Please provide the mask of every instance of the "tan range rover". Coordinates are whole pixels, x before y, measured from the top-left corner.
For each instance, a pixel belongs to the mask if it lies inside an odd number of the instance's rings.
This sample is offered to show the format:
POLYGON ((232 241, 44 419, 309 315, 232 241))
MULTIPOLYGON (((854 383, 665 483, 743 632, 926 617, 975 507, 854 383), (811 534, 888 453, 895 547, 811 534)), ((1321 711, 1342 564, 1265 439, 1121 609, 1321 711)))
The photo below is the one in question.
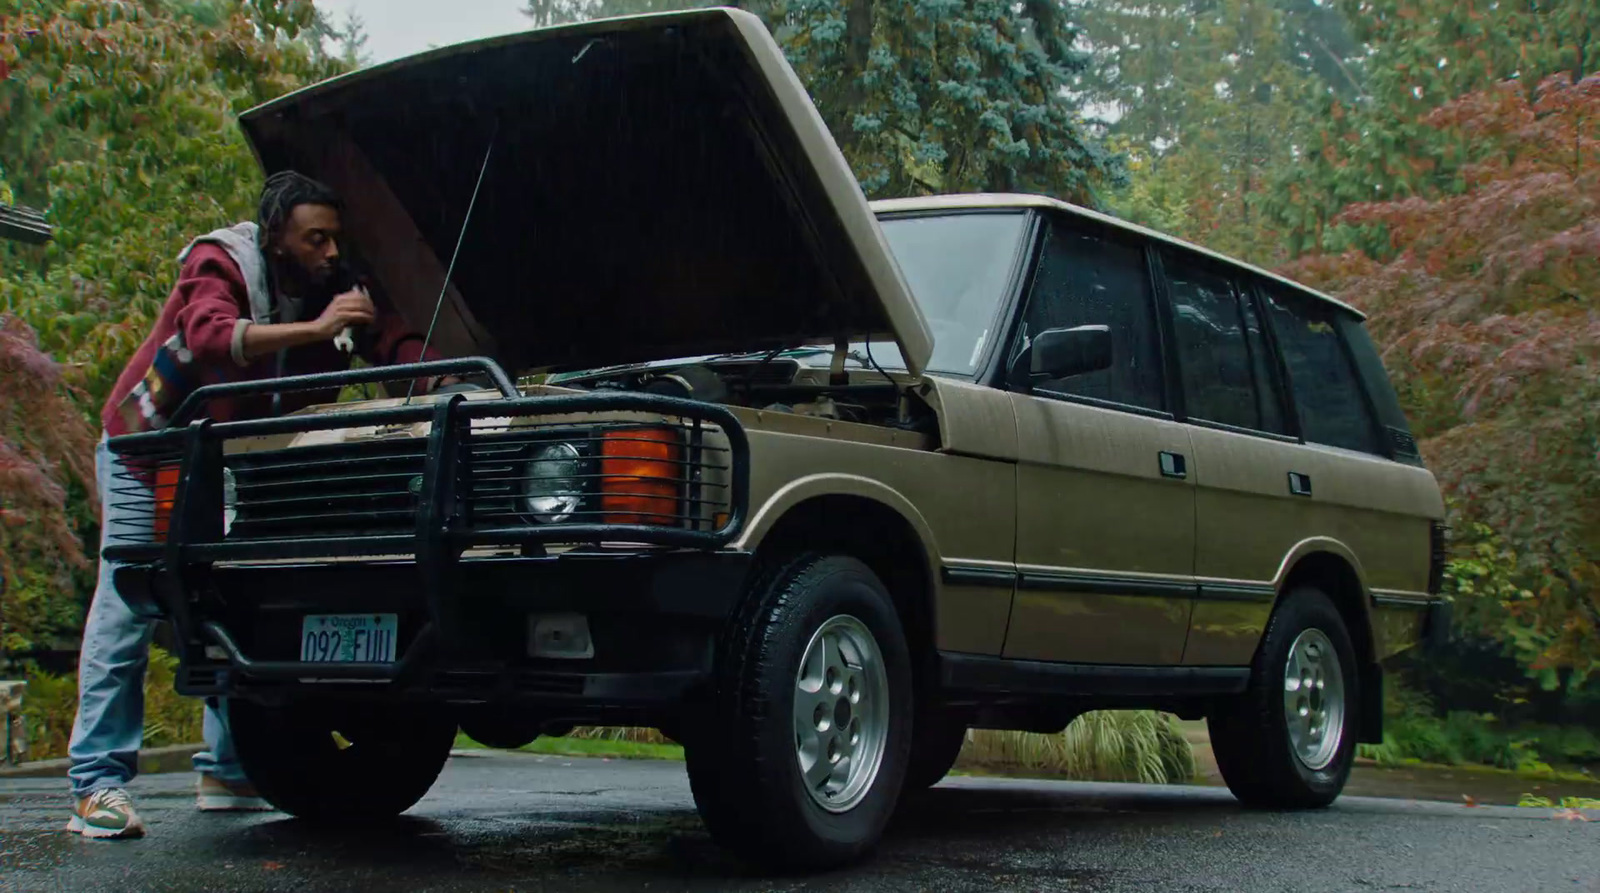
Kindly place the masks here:
POLYGON ((1324 806, 1341 793, 1357 742, 1380 740, 1380 662, 1441 629, 1442 502, 1356 310, 1269 273, 1072 205, 1026 194, 945 196, 869 203, 776 43, 750 14, 704 10, 543 30, 433 51, 320 84, 248 112, 242 124, 265 170, 293 167, 332 184, 349 202, 345 223, 384 300, 431 331, 448 362, 204 387, 162 431, 112 440, 126 474, 163 482, 156 523, 107 546, 129 603, 172 624, 181 649, 180 692, 225 697, 242 764, 270 802, 304 819, 374 818, 406 811, 432 786, 458 733, 508 749, 582 723, 656 727, 684 745, 695 801, 714 838, 759 862, 805 868, 837 864, 869 852, 900 798, 945 776, 969 727, 1055 732, 1088 709, 1155 708, 1209 721, 1222 773, 1242 802, 1279 808, 1324 806), (215 423, 202 410, 215 394, 324 390, 326 403, 278 418, 215 423), (468 377, 443 393, 335 403, 337 391, 448 372, 468 377), (350 796, 351 779, 382 779, 350 796))

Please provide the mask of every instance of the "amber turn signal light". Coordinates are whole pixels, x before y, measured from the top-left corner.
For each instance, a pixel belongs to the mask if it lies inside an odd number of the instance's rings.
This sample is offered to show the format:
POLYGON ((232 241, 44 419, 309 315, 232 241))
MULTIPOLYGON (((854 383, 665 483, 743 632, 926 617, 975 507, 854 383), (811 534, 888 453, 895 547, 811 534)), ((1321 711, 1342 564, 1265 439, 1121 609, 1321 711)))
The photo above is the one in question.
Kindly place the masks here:
POLYGON ((601 509, 605 523, 672 525, 679 520, 679 501, 682 484, 682 441, 677 431, 663 428, 609 431, 602 438, 600 471, 601 509))
POLYGON ((154 537, 157 542, 166 542, 180 474, 180 466, 174 463, 168 463, 157 466, 154 493, 154 537))

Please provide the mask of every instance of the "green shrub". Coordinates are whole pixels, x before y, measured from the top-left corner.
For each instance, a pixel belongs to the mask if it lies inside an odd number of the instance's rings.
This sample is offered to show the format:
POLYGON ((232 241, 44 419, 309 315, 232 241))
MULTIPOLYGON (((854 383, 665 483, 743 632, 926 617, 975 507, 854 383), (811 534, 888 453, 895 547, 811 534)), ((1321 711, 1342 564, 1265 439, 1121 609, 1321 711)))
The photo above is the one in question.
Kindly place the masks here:
POLYGON ((1441 719, 1432 715, 1408 713, 1387 718, 1383 745, 1361 745, 1360 756, 1376 760, 1380 765, 1420 762, 1448 765, 1482 765, 1528 773, 1550 774, 1552 762, 1573 762, 1562 750, 1584 753, 1596 743, 1593 735, 1583 730, 1505 729, 1494 715, 1455 711, 1441 719), (1562 731, 1562 737, 1555 736, 1551 731, 1562 731))
POLYGON ((23 698, 22 710, 28 743, 27 760, 53 759, 66 756, 72 724, 76 714, 77 694, 76 678, 43 673, 26 673, 27 686, 23 698))
POLYGON ((957 762, 956 767, 1046 773, 1082 780, 1125 781, 1161 784, 1190 782, 1197 770, 1192 749, 1172 716, 1154 711, 1094 711, 1078 717, 1061 733, 1052 735, 992 730, 973 730, 957 762))
MULTIPOLYGON (((201 742, 203 707, 199 700, 178 695, 173 686, 178 659, 157 646, 152 646, 145 682, 145 707, 144 748, 201 742)), ((23 714, 29 742, 28 759, 39 760, 65 757, 77 707, 77 679, 71 675, 58 675, 35 671, 26 674, 27 687, 23 702, 23 714)))
POLYGON ((641 727, 575 727, 566 737, 571 739, 612 742, 624 742, 655 745, 669 745, 673 742, 656 729, 641 727))
MULTIPOLYGON (((1387 724, 1384 736, 1384 746, 1389 763, 1409 760, 1450 765, 1455 765, 1464 762, 1462 750, 1448 735, 1443 723, 1433 716, 1404 716, 1391 719, 1387 724)), ((1380 762, 1386 761, 1380 756, 1380 762)))
POLYGON ((1600 799, 1574 796, 1564 797, 1555 802, 1551 798, 1524 793, 1517 806, 1525 807, 1576 809, 1600 809, 1600 799))
POLYGON ((1555 726, 1543 725, 1526 727, 1523 732, 1532 739, 1540 758, 1546 762, 1558 764, 1600 764, 1600 737, 1594 730, 1579 726, 1555 726))
POLYGON ((202 742, 203 704, 201 700, 179 695, 173 688, 178 659, 157 646, 152 646, 145 684, 145 710, 144 747, 149 748, 202 742))

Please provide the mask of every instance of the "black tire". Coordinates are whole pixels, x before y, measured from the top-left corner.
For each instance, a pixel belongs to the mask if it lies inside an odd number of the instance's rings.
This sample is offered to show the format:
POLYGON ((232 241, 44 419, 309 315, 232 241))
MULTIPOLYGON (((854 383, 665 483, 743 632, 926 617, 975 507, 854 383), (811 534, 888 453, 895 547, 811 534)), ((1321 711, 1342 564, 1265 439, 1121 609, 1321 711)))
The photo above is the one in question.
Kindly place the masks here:
POLYGON ((966 739, 967 727, 962 721, 936 706, 930 706, 918 715, 914 730, 904 788, 906 792, 919 791, 934 786, 948 774, 958 758, 966 739))
POLYGON ((283 812, 312 822, 391 818, 410 808, 428 792, 448 759, 457 728, 453 717, 437 707, 412 705, 372 705, 296 703, 285 707, 269 707, 235 698, 227 703, 227 717, 242 769, 264 799, 283 812), (337 731, 349 746, 334 739, 337 731))
POLYGON ((714 840, 753 863, 780 870, 816 870, 848 864, 872 852, 899 799, 909 756, 912 709, 912 680, 909 648, 891 598, 874 572, 854 557, 806 554, 761 573, 749 589, 719 650, 711 700, 692 714, 686 747, 686 763, 697 807, 714 840), (798 759, 794 711, 797 677, 808 644, 825 623, 839 615, 854 617, 870 634, 880 652, 886 695, 882 756, 877 772, 850 808, 837 812, 821 807, 806 787, 798 759))
POLYGON ((1330 598, 1316 587, 1300 587, 1290 592, 1273 612, 1254 660, 1248 690, 1207 718, 1211 741, 1220 770, 1231 792, 1247 806, 1270 808, 1320 808, 1332 803, 1342 792, 1354 762, 1357 744, 1360 693, 1355 653, 1344 620, 1330 598), (1307 630, 1319 630, 1331 644, 1338 660, 1343 689, 1342 721, 1336 722, 1341 738, 1327 763, 1314 769, 1298 756, 1291 742, 1285 696, 1285 672, 1292 645, 1307 630))

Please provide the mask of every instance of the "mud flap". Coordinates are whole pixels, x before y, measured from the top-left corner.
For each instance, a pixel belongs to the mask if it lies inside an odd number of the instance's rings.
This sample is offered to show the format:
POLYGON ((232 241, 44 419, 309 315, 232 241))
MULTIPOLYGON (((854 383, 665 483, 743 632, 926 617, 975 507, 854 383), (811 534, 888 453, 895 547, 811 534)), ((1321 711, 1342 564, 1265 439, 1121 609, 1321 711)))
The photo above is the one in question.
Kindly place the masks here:
POLYGON ((1360 700, 1358 720, 1358 743, 1369 744, 1381 744, 1383 740, 1384 711, 1383 706, 1383 671, 1381 665, 1374 663, 1367 663, 1360 668, 1360 700))

